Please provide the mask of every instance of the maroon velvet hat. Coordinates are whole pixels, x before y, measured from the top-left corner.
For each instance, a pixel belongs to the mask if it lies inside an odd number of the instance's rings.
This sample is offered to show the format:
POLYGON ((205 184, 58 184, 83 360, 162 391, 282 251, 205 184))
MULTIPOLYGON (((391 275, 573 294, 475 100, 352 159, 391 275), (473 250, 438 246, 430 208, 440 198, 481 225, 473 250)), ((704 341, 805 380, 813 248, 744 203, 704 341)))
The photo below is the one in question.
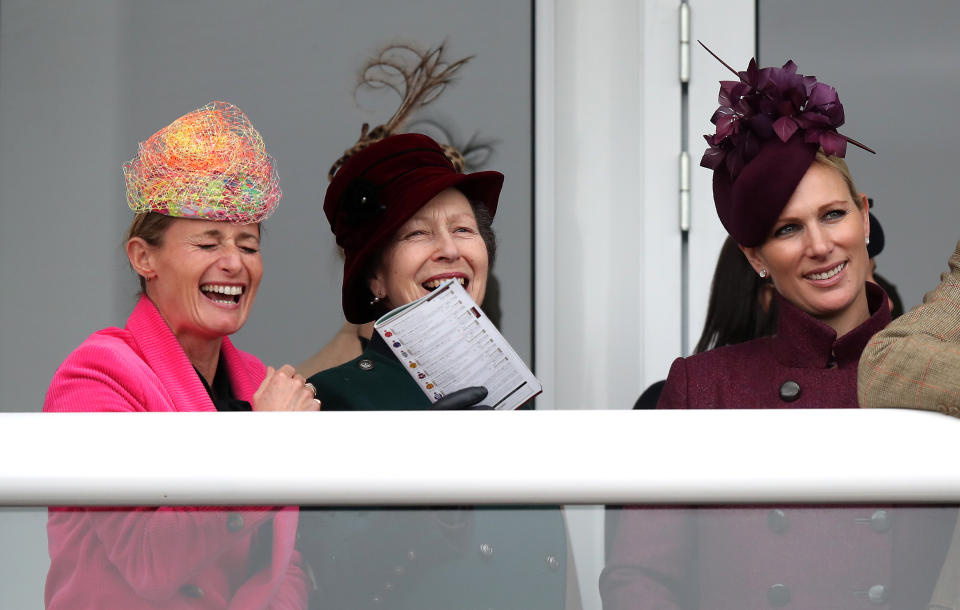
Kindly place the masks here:
POLYGON ((389 136, 370 145, 348 158, 335 174, 326 192, 323 208, 338 244, 345 252, 342 304, 346 319, 353 323, 363 323, 375 319, 377 312, 370 302, 374 298, 369 289, 367 273, 373 257, 378 255, 402 225, 434 197, 446 189, 455 187, 471 201, 483 203, 493 217, 504 178, 500 172, 488 171, 465 174, 458 172, 435 141, 422 134, 400 134, 389 136))
POLYGON ((719 107, 710 120, 717 126, 716 134, 704 136, 710 146, 703 155, 700 165, 714 170, 713 187, 715 204, 719 218, 730 235, 742 246, 757 246, 762 244, 820 149, 827 155, 845 157, 847 141, 873 153, 859 142, 838 133, 836 129, 844 123, 844 111, 834 88, 797 72, 797 66, 790 60, 780 68, 759 68, 753 58, 746 71, 736 72, 708 49, 707 50, 738 76, 739 81, 721 81, 719 107))

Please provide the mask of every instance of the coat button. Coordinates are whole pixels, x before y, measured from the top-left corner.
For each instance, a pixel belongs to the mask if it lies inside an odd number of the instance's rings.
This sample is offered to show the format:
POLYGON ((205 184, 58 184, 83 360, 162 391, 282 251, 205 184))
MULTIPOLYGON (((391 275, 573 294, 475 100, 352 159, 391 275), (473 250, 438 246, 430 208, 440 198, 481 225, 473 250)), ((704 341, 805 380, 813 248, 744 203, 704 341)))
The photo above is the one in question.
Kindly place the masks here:
POLYGON ((791 380, 787 380, 779 387, 779 397, 785 402, 792 402, 798 399, 801 393, 800 385, 796 382, 791 380))
POLYGON ((545 561, 548 568, 552 571, 556 571, 560 568, 561 562, 556 556, 551 554, 546 556, 545 561))
POLYGON ((889 514, 887 510, 883 510, 882 509, 874 512, 870 519, 870 526, 875 532, 882 533, 890 530, 892 526, 889 514))
POLYGON ((868 518, 859 518, 855 519, 856 522, 862 524, 868 524, 873 531, 879 533, 883 533, 889 531, 892 527, 891 517, 888 511, 883 509, 878 509, 868 518))
POLYGON ((369 371, 373 369, 375 365, 373 360, 364 358, 358 361, 358 366, 361 370, 365 371, 369 371))
POLYGON ((227 517, 226 526, 227 530, 234 533, 242 531, 244 527, 244 519, 242 515, 238 513, 232 513, 227 517))
POLYGON ((888 588, 883 585, 875 585, 868 588, 867 596, 870 602, 876 605, 880 605, 886 603, 889 598, 888 588))
POLYGON ((775 533, 784 533, 788 528, 788 518, 784 511, 779 509, 773 509, 768 512, 767 517, 767 523, 769 530, 775 533))
POLYGON ((791 597, 791 593, 788 587, 782 584, 776 584, 768 587, 767 597, 770 604, 775 607, 785 607, 790 601, 791 597))
POLYGON ((480 555, 485 558, 491 558, 494 552, 493 546, 487 543, 482 543, 479 548, 480 555))
POLYGON ((180 589, 180 593, 185 596, 191 598, 203 598, 205 594, 202 588, 196 585, 189 584, 183 585, 180 589))

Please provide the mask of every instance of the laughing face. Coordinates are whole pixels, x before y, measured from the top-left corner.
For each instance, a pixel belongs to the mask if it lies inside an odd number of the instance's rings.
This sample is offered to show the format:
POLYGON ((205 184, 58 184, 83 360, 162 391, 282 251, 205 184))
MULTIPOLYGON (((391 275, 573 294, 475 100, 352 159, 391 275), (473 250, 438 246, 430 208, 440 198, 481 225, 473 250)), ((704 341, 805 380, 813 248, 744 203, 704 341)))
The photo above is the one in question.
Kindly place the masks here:
POLYGON ((841 174, 833 168, 816 161, 810 166, 774 225, 771 233, 760 247, 742 248, 755 271, 768 270, 778 292, 795 306, 832 327, 841 335, 854 328, 869 317, 864 284, 870 268, 864 239, 870 234, 867 206, 857 207, 841 174))
POLYGON ((369 284, 371 292, 382 299, 388 307, 397 307, 422 297, 440 285, 446 279, 455 278, 478 304, 483 301, 488 270, 488 254, 470 203, 460 191, 450 188, 437 195, 402 225, 385 251, 380 264, 369 284))
POLYGON ((250 312, 262 275, 262 261, 260 253, 260 233, 258 224, 238 225, 225 222, 177 218, 168 226, 159 245, 151 246, 144 243, 140 260, 130 259, 138 273, 147 278, 146 293, 182 344, 198 340, 212 340, 234 333, 242 327, 250 312))

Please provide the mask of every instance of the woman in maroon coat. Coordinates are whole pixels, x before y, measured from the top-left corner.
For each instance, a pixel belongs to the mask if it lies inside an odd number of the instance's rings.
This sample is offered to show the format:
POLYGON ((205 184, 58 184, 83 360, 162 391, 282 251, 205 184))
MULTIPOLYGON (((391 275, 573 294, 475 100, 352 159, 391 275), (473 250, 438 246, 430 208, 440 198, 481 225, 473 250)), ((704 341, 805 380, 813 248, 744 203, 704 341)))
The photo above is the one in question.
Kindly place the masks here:
MULTIPOLYGON (((860 355, 870 337, 890 321, 889 305, 881 288, 866 281, 869 271, 869 220, 866 197, 857 191, 843 158, 849 140, 835 131, 843 122, 843 109, 833 88, 797 73, 794 63, 760 70, 753 59, 747 71, 736 73, 740 80, 721 82, 720 107, 711 120, 718 127, 700 164, 714 170, 713 187, 718 216, 760 277, 770 277, 777 292, 779 319, 777 334, 675 360, 657 407, 663 409, 791 408, 857 408, 856 375, 860 355)), ((820 609, 927 607, 957 512, 940 508, 891 510, 885 507, 768 507, 714 509, 664 508, 625 510, 600 585, 605 608, 682 608, 707 610, 777 607, 820 609)))

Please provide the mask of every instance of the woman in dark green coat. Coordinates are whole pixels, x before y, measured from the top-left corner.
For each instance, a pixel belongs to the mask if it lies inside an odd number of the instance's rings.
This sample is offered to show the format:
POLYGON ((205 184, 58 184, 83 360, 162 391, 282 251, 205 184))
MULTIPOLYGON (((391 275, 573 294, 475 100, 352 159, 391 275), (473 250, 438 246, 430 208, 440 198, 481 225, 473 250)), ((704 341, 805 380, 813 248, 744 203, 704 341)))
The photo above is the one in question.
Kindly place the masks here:
MULTIPOLYGON (((557 610, 580 605, 577 594, 567 595, 567 540, 561 510, 556 507, 447 508, 443 509, 331 510, 303 511, 300 545, 318 583, 313 605, 318 608, 389 608, 393 609, 502 608, 557 610)), ((333 167, 323 210, 344 253, 343 308, 347 321, 362 324, 422 296, 451 277, 460 283, 477 303, 482 302, 496 243, 491 226, 503 180, 500 172, 463 173, 463 156, 420 134, 389 135, 382 127, 364 135, 333 167)), ((423 410, 433 408, 429 400, 376 332, 359 358, 309 377, 325 410, 423 410)))
MULTIPOLYGON (((348 157, 333 178, 325 196, 324 210, 344 254, 343 307, 347 321, 358 324, 368 322, 393 309, 428 294, 444 280, 456 279, 478 304, 483 299, 496 241, 491 226, 504 176, 498 172, 461 173, 447 157, 448 153, 428 136, 417 134, 400 134, 380 139, 348 157)), ((324 410, 410 410, 431 408, 430 402, 376 332, 360 357, 343 365, 313 375, 309 380, 317 388, 324 410)))

